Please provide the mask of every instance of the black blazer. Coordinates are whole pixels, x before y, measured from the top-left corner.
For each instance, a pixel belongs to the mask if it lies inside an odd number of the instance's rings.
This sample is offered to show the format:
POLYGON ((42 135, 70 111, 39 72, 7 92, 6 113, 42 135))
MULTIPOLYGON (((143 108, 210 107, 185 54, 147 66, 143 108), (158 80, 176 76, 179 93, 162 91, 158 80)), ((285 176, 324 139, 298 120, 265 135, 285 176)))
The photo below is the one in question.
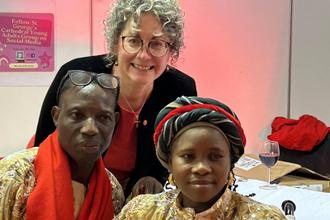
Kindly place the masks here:
MULTIPOLYGON (((176 69, 171 67, 169 72, 165 72, 158 78, 154 82, 154 87, 152 93, 140 112, 139 119, 142 122, 138 128, 137 139, 137 147, 136 164, 134 170, 126 187, 125 192, 126 197, 130 194, 133 187, 138 180, 145 176, 150 176, 154 177, 163 184, 165 183, 168 173, 166 169, 161 165, 156 156, 155 151, 155 146, 153 142, 154 125, 156 117, 159 111, 169 103, 173 101, 178 97, 183 95, 188 96, 197 96, 196 86, 194 79, 176 69), (146 125, 143 125, 143 121, 147 121, 146 125)), ((41 142, 45 140, 49 134, 53 133, 56 129, 51 116, 51 108, 56 105, 56 95, 59 84, 61 80, 68 70, 82 70, 100 73, 111 73, 112 67, 106 67, 107 62, 103 59, 105 55, 96 55, 98 56, 93 56, 75 59, 63 65, 58 72, 53 81, 47 93, 42 106, 37 127, 35 139, 35 146, 39 146, 41 142)))

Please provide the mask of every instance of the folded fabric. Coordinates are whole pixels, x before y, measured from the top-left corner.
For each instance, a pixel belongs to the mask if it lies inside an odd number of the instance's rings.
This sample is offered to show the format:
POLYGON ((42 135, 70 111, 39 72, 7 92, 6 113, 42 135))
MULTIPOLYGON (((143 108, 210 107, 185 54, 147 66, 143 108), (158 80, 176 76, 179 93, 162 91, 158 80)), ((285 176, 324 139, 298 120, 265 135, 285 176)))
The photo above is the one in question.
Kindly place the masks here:
POLYGON ((310 151, 324 139, 330 130, 330 127, 328 127, 321 121, 314 117, 310 115, 304 115, 299 118, 299 120, 289 119, 282 117, 276 117, 272 123, 272 134, 268 135, 268 139, 273 141, 277 141, 280 145, 288 149, 295 150, 306 151, 310 151))

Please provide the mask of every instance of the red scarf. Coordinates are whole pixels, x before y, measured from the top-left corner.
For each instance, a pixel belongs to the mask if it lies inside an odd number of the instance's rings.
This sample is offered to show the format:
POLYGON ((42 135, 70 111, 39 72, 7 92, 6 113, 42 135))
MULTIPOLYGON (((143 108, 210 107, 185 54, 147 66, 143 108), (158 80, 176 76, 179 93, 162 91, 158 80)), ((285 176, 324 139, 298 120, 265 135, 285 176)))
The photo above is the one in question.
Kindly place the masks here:
MULTIPOLYGON (((59 220, 74 220, 74 205, 73 192, 69 162, 66 152, 59 146, 57 128, 56 131, 47 138, 40 146, 34 164, 36 172, 36 179, 37 183, 35 188, 29 197, 27 203, 26 220, 59 220)), ((112 199, 112 187, 107 173, 104 166, 101 157, 96 162, 93 171, 89 180, 89 187, 81 210, 77 219, 80 220, 92 220, 113 219, 114 213, 112 199)))

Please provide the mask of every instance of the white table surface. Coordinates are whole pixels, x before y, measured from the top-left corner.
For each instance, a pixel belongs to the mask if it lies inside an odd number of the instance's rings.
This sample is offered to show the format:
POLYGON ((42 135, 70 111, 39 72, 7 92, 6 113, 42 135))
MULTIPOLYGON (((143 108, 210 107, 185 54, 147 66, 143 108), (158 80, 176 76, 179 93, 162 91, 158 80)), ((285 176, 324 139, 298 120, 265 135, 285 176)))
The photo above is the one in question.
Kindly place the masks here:
POLYGON ((300 189, 286 186, 278 185, 278 190, 263 190, 258 187, 267 183, 257 180, 249 179, 245 182, 237 181, 236 183, 239 185, 236 190, 239 193, 243 195, 248 195, 252 193, 256 194, 252 199, 263 203, 272 205, 276 206, 282 210, 281 206, 283 201, 290 200, 294 202, 296 206, 296 210, 294 214, 297 220, 330 220, 330 193, 319 192, 305 189, 300 189))

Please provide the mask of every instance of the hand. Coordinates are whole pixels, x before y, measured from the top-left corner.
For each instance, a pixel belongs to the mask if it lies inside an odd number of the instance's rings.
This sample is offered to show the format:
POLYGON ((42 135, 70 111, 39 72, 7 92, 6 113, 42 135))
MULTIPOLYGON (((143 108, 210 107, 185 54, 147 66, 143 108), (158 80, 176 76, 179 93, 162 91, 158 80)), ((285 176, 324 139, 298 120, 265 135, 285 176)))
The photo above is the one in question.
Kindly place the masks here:
POLYGON ((128 198, 127 197, 127 201, 131 200, 133 198, 138 195, 143 194, 154 194, 159 193, 163 191, 163 187, 161 183, 153 177, 147 176, 138 180, 138 181, 135 185, 132 190, 132 192, 128 198))

